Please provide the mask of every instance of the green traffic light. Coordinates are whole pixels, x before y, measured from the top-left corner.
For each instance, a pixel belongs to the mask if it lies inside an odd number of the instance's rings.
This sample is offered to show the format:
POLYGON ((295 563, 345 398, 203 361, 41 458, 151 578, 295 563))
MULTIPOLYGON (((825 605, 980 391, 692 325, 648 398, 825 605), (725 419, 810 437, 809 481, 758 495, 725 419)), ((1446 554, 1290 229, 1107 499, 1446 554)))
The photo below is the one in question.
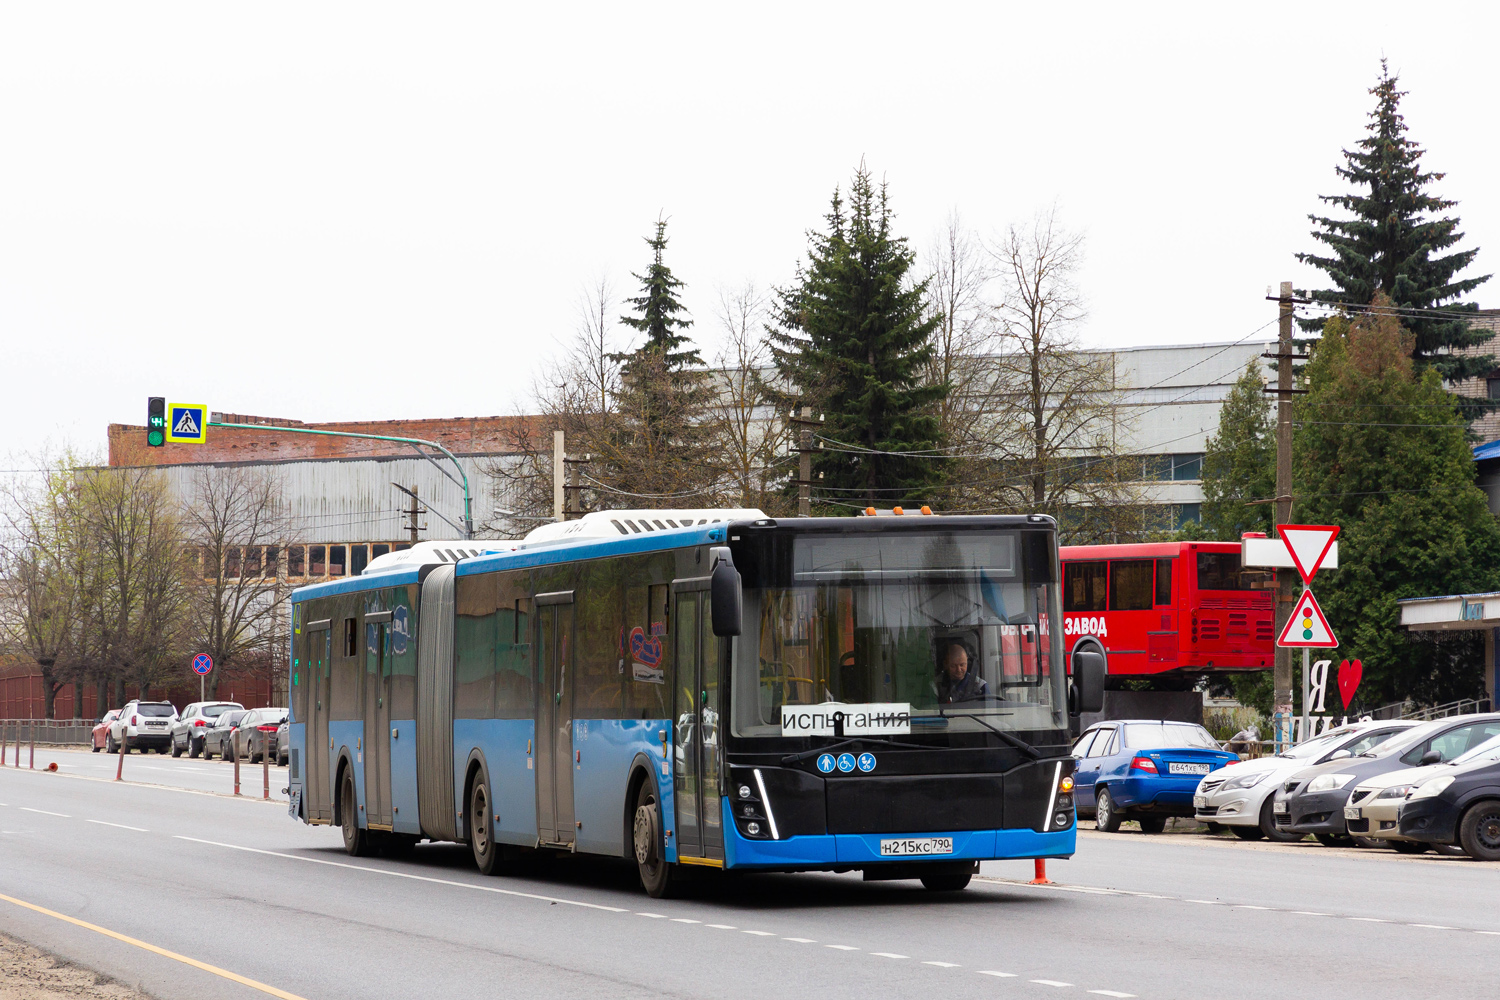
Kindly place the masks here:
POLYGON ((164 432, 159 429, 153 428, 148 431, 147 442, 149 446, 158 447, 164 445, 164 432))

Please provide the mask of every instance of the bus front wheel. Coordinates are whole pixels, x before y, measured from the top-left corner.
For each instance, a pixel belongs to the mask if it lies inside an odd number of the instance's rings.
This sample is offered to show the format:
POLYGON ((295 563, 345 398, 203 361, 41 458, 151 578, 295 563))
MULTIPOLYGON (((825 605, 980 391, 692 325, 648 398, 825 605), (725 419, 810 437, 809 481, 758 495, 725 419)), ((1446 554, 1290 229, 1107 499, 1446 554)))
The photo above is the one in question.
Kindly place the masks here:
POLYGON ((633 826, 633 847, 643 888, 653 898, 664 898, 671 893, 671 865, 664 858, 664 841, 661 811, 653 780, 648 778, 638 789, 633 826))
POLYGON ((361 857, 369 853, 369 844, 368 831, 359 827, 354 784, 352 773, 346 770, 340 788, 340 797, 341 825, 345 849, 350 856, 361 857))
POLYGON ((972 861, 948 864, 936 863, 930 865, 931 871, 927 874, 922 875, 920 880, 925 888, 930 891, 949 892, 964 890, 971 880, 975 867, 972 861))

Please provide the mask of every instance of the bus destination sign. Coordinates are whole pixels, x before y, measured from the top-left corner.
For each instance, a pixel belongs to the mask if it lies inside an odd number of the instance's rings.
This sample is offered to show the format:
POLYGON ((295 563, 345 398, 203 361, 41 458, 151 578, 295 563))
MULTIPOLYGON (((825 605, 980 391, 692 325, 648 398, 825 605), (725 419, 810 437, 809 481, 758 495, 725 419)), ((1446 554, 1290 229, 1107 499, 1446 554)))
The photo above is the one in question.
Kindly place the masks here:
POLYGON ((834 736, 836 722, 841 721, 843 736, 897 735, 911 733, 911 703, 879 703, 847 704, 826 702, 813 705, 783 705, 781 709, 782 736, 834 736))

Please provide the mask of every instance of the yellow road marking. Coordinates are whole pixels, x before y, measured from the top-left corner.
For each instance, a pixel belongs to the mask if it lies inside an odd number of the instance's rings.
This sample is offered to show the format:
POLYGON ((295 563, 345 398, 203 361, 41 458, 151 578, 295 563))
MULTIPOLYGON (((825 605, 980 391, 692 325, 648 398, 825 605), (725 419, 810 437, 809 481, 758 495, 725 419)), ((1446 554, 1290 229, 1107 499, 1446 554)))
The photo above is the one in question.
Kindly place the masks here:
POLYGON ((188 965, 284 1000, 305 1000, 299 996, 200 961, 130 937, 108 929, 1 893, 0 900, 8 902, 106 936, 153 953, 188 965))

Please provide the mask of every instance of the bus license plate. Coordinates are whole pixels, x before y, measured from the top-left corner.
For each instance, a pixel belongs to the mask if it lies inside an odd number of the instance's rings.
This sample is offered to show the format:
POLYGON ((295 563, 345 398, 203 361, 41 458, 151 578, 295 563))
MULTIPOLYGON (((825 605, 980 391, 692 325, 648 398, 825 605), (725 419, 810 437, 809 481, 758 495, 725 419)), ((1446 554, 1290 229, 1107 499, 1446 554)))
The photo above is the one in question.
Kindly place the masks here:
POLYGON ((935 837, 933 838, 916 838, 882 839, 880 843, 880 853, 882 857, 903 856, 946 855, 953 853, 953 839, 949 837, 935 837))
POLYGON ((1168 769, 1170 774, 1207 775, 1211 770, 1211 766, 1206 763, 1191 763, 1169 762, 1168 769))

